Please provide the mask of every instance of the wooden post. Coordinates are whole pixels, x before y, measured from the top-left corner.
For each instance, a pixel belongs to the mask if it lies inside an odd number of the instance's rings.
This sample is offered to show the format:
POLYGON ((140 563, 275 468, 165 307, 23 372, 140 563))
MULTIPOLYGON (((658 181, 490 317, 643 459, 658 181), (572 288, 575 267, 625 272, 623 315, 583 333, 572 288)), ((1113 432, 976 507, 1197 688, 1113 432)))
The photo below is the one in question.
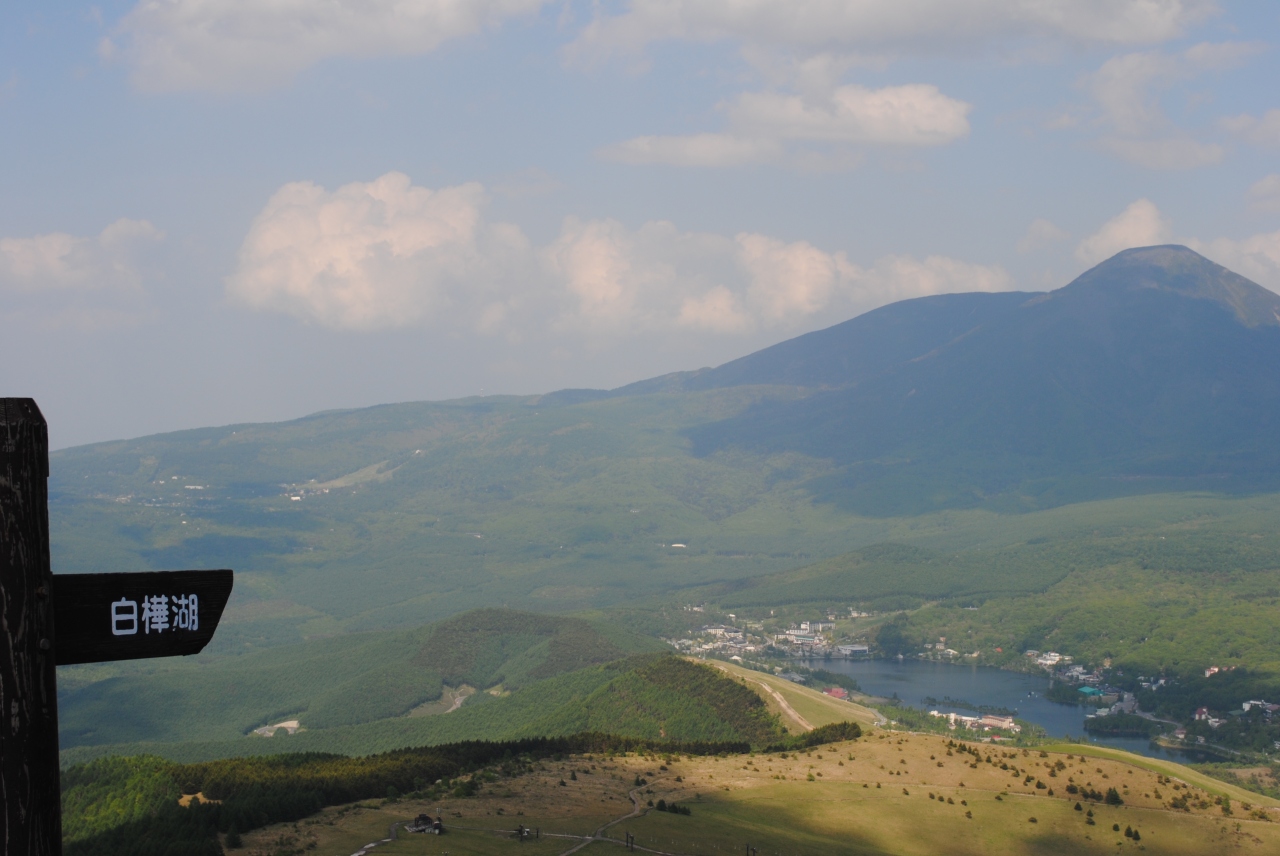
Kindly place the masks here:
POLYGON ((47 498, 48 442, 46 421, 32 399, 0 398, 0 796, 3 824, 0 830, 1 856, 58 856, 62 854, 55 657, 47 498))

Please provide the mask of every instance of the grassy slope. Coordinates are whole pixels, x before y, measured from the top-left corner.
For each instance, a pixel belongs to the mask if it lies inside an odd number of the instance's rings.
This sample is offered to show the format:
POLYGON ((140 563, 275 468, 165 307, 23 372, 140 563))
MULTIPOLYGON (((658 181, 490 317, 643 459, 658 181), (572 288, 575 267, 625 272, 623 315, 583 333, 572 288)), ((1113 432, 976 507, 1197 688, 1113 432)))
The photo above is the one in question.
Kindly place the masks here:
POLYGON ((793 733, 803 727, 780 706, 769 691, 780 694, 787 702, 789 706, 813 728, 838 722, 853 721, 865 727, 873 725, 881 718, 872 710, 861 705, 836 699, 809 688, 775 676, 755 671, 721 661, 709 661, 710 664, 745 682, 764 698, 772 711, 783 719, 784 723, 793 733))
MULTIPOLYGON (((584 835, 632 810, 627 794, 637 773, 650 780, 642 799, 673 799, 692 808, 690 817, 652 811, 612 827, 609 833, 620 841, 624 832, 634 833, 640 847, 703 856, 739 851, 748 840, 761 853, 851 854, 1096 854, 1122 852, 1139 847, 1111 829, 1112 822, 1139 828, 1143 853, 1187 855, 1222 852, 1266 853, 1280 846, 1280 824, 1250 819, 1238 800, 1229 822, 1216 807, 1174 812, 1145 797, 1157 783, 1132 755, 1080 764, 1078 747, 1068 745, 1046 759, 1018 754, 1016 763, 1030 770, 1059 759, 1072 766, 1057 779, 1047 779, 1057 786, 1069 775, 1097 780, 1096 766, 1102 766, 1110 782, 1128 782, 1133 796, 1124 807, 1092 806, 1098 823, 1090 827, 1065 794, 1050 797, 986 763, 974 771, 946 755, 946 737, 893 734, 796 754, 785 761, 775 754, 713 758, 592 757, 545 764, 528 774, 499 780, 475 798, 393 803, 359 811, 330 809, 298 826, 271 826, 246 838, 247 847, 264 849, 281 835, 297 835, 299 848, 314 840, 318 852, 348 852, 379 836, 391 823, 423 811, 443 814, 452 829, 447 846, 452 854, 509 853, 515 842, 481 830, 510 830, 516 821, 548 832, 584 835), (580 771, 577 779, 558 786, 571 767, 580 771), (930 754, 946 763, 939 769, 930 754), (807 773, 823 773, 807 782, 807 773)), ((406 836, 378 848, 392 854, 439 853, 439 838, 406 836)), ((560 853, 574 842, 546 837, 520 846, 532 853, 560 853)), ((1272 808, 1272 816, 1280 819, 1280 802, 1252 796, 1244 801, 1272 808)), ((586 852, 623 852, 618 844, 590 844, 586 852)), ((1187 769, 1172 764, 1168 775, 1193 782, 1187 769)))

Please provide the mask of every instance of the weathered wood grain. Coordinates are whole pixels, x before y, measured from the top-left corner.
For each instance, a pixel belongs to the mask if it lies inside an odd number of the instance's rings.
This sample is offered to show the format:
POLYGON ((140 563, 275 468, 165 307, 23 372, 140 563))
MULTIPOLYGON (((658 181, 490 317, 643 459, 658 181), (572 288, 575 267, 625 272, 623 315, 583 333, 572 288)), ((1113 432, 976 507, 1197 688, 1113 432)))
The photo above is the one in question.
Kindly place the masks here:
POLYGON ((62 853, 53 613, 47 500, 48 444, 46 421, 32 399, 0 398, 0 813, 0 851, 5 856, 51 856, 62 853))

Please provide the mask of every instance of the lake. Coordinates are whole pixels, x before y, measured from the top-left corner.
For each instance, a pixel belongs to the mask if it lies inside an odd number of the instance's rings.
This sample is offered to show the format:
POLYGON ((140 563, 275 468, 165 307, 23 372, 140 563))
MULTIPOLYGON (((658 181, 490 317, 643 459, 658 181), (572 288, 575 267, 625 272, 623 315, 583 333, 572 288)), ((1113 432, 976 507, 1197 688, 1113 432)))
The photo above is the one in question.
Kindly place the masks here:
POLYGON ((974 712, 941 704, 925 705, 923 699, 930 697, 937 699, 949 698, 974 704, 1015 710, 1018 718, 1042 727, 1052 737, 1069 736, 1147 756, 1189 762, 1221 760, 1208 753, 1191 749, 1183 750, 1162 747, 1144 738, 1093 737, 1086 733, 1083 726, 1089 708, 1052 702, 1042 696, 1049 686, 1048 677, 973 665, 959 665, 917 660, 855 660, 833 659, 804 661, 808 666, 850 676, 856 680, 866 694, 885 697, 896 696, 906 704, 921 708, 974 715, 974 712))

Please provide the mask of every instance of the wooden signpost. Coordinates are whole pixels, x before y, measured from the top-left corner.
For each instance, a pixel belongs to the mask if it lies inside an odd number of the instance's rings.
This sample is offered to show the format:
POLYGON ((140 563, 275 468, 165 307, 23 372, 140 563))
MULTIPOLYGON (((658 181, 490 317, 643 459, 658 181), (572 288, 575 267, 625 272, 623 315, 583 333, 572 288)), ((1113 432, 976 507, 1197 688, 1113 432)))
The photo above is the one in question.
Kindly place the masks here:
POLYGON ((0 801, 0 856, 58 856, 62 853, 55 665, 198 654, 213 635, 232 589, 233 571, 211 570, 52 576, 50 565, 47 484, 49 474, 47 425, 34 400, 0 397, 0 801))

